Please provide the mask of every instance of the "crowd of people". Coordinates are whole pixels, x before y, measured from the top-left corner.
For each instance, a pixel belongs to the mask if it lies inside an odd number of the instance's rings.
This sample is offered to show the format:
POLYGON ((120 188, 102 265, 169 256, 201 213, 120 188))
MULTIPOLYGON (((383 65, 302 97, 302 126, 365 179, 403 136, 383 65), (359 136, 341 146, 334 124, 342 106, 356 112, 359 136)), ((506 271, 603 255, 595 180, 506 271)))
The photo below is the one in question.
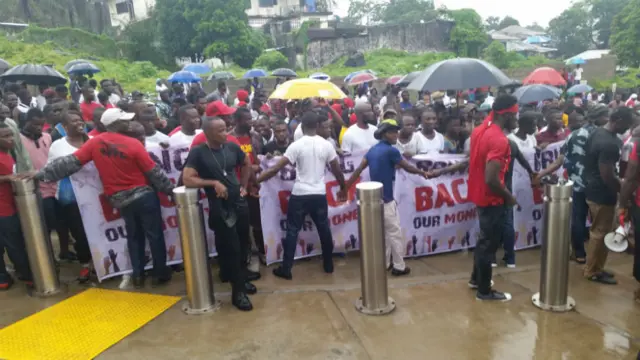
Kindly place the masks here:
MULTIPOLYGON (((333 243, 328 214, 324 169, 329 168, 340 185, 339 199, 346 200, 346 193, 367 167, 372 180, 384 184, 384 228, 387 247, 387 264, 392 276, 402 276, 411 273, 404 261, 397 207, 393 194, 396 167, 428 179, 468 167, 469 175, 468 199, 477 206, 481 233, 476 245, 473 271, 469 284, 480 300, 509 300, 512 296, 492 289, 492 267, 497 267, 496 252, 499 246, 505 247, 504 265, 515 268, 513 209, 517 202, 510 189, 514 163, 518 161, 530 174, 534 185, 563 166, 573 183, 572 260, 585 265, 584 276, 591 281, 615 285, 614 275, 604 269, 607 251, 603 238, 613 227, 617 203, 620 214, 633 217, 635 226, 640 226, 640 198, 632 199, 639 181, 636 129, 640 119, 636 105, 617 98, 606 106, 598 93, 584 94, 565 100, 551 99, 519 107, 516 98, 501 90, 495 97, 486 88, 459 92, 423 92, 413 99, 411 93, 391 84, 379 92, 371 83, 354 88, 354 95, 332 101, 316 98, 294 100, 270 99, 259 79, 252 79, 232 96, 223 81, 208 95, 198 83, 159 86, 158 100, 150 103, 138 91, 126 96, 112 80, 72 82, 71 100, 67 87, 39 85, 39 96, 33 97, 26 86, 14 84, 5 85, 0 113, 0 273, 0 290, 7 290, 14 281, 3 262, 5 249, 19 279, 30 283, 31 277, 10 182, 19 178, 35 177, 40 183, 47 228, 58 233, 61 260, 81 262, 80 282, 88 281, 91 274, 89 246, 69 176, 93 160, 103 185, 105 196, 125 221, 134 288, 145 286, 145 237, 149 242, 153 262, 152 281, 155 286, 170 282, 172 269, 166 265, 166 252, 158 192, 171 197, 174 185, 145 149, 145 145, 169 146, 191 144, 179 184, 204 190, 210 206, 208 225, 215 232, 221 280, 232 284, 232 302, 240 311, 253 309, 248 295, 256 293, 260 272, 249 270, 253 244, 263 265, 265 252, 260 213, 259 186, 287 166, 295 166, 296 177, 287 211, 287 231, 282 243, 283 263, 272 271, 279 278, 291 280, 298 235, 308 214, 313 221, 321 239, 324 272, 333 273, 333 243), (467 159, 451 167, 425 172, 411 165, 410 157, 431 153, 465 154, 467 159), (558 141, 565 141, 558 161, 536 174, 522 155, 528 150, 542 149, 558 141), (364 153, 363 161, 348 180, 343 174, 338 160, 341 153, 364 153), (261 171, 259 155, 280 158, 273 167, 261 171), (592 226, 587 237, 586 216, 590 213, 592 226), (627 179, 622 187, 618 176, 626 170, 627 179)), ((640 262, 636 252, 634 275, 640 282, 640 262)))

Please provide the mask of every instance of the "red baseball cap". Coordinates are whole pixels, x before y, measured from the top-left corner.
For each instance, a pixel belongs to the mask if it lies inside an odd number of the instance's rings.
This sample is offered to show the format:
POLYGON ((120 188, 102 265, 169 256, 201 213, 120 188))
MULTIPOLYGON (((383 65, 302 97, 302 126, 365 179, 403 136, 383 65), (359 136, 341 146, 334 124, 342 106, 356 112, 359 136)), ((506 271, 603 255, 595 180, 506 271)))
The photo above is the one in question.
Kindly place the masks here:
POLYGON ((344 103, 347 108, 352 108, 354 107, 354 103, 352 99, 347 97, 348 98, 344 98, 344 103))
POLYGON ((221 101, 219 99, 208 104, 205 111, 206 116, 221 116, 230 115, 235 113, 236 109, 228 106, 221 101))

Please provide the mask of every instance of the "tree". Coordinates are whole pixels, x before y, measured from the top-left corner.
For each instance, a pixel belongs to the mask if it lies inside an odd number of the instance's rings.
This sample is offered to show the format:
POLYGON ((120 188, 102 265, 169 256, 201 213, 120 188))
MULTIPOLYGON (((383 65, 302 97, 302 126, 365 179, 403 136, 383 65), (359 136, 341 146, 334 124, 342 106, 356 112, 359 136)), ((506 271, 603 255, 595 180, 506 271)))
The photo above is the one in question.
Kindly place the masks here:
POLYGON ((157 0, 155 8, 162 45, 167 55, 173 58, 178 57, 190 56, 194 53, 191 48, 190 41, 195 37, 197 33, 193 24, 186 19, 184 15, 189 6, 199 6, 199 0, 157 0), (175 30, 180 28, 180 32, 175 30))
POLYGON ((377 12, 380 6, 381 5, 371 0, 351 0, 349 6, 347 16, 344 20, 349 23, 360 25, 368 25, 377 12))
POLYGON ((485 25, 488 31, 494 30, 498 30, 499 29, 500 19, 499 17, 493 16, 489 16, 485 21, 485 25))
POLYGON ((603 49, 609 49, 609 41, 612 34, 612 24, 615 16, 622 12, 622 9, 630 2, 627 0, 586 0, 586 4, 589 8, 589 10, 592 20, 593 25, 592 28, 598 48, 603 49))
POLYGON ((498 41, 493 41, 488 47, 484 49, 483 54, 483 58, 490 63, 499 68, 503 69, 509 67, 509 57, 506 50, 504 45, 498 41))
POLYGON ((257 58, 255 62, 253 67, 258 68, 265 68, 268 70, 274 70, 280 68, 285 68, 289 66, 288 58, 278 51, 268 51, 270 52, 265 52, 257 58))
POLYGON ((386 24, 407 24, 431 21, 437 18, 437 14, 433 0, 393 0, 378 7, 374 18, 377 21, 386 24))
POLYGON ((545 29, 536 22, 535 22, 528 26, 526 26, 527 29, 540 32, 545 32, 545 29))
POLYGON ((501 20, 498 26, 498 30, 503 29, 509 26, 516 25, 518 25, 519 27, 520 24, 518 20, 510 16, 507 16, 501 20))
POLYGON ((447 11, 447 16, 455 21, 455 25, 450 34, 450 38, 449 47, 455 52, 457 56, 464 57, 479 57, 481 48, 487 43, 488 39, 483 26, 482 19, 478 13, 472 9, 461 9, 457 10, 451 10, 447 11))
POLYGON ((611 48, 623 65, 632 66, 636 67, 640 66, 640 0, 630 0, 620 13, 614 17, 611 29, 612 34, 610 40, 611 48))
POLYGON ((559 16, 551 20, 549 24, 549 35, 556 41, 559 55, 573 56, 589 49, 593 43, 593 32, 592 21, 588 9, 584 3, 574 3, 571 7, 562 12, 559 16))

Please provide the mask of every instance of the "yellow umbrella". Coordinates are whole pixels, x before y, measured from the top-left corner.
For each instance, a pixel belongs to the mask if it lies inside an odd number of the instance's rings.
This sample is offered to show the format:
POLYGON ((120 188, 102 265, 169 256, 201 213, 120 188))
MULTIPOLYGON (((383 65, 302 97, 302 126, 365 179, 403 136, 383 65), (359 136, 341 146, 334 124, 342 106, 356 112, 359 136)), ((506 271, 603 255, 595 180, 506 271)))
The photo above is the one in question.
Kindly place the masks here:
POLYGON ((318 97, 326 99, 342 99, 347 97, 338 86, 332 83, 327 81, 303 78, 299 79, 290 80, 280 85, 269 97, 271 99, 297 100, 301 99, 318 97))

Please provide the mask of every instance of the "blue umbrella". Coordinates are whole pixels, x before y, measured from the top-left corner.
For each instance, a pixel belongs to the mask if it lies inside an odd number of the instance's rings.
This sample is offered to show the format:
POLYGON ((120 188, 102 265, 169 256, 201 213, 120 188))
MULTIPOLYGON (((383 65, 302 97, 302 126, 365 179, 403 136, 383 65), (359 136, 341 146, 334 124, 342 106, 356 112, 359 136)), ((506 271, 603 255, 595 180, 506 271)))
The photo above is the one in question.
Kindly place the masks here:
POLYGON ((570 60, 570 63, 576 65, 581 65, 586 63, 586 61, 584 59, 580 58, 574 58, 570 60))
POLYGON ((262 69, 252 69, 248 71, 243 75, 244 80, 245 79, 247 79, 257 77, 267 77, 268 75, 266 71, 262 69))
POLYGON ((369 73, 375 76, 376 75, 377 75, 373 70, 367 69, 365 70, 361 70, 354 72, 351 73, 345 77, 344 82, 346 83, 348 82, 355 76, 362 73, 369 73))
POLYGON ((527 85, 519 88, 512 94, 517 98, 519 103, 524 104, 535 103, 549 99, 553 99, 557 98, 561 95, 562 91, 561 89, 552 86, 539 84, 535 84, 531 85, 527 85))
POLYGON ((183 70, 171 74, 167 80, 170 82, 179 82, 183 83, 200 82, 201 78, 196 74, 192 72, 183 70))
POLYGON ((90 74, 92 75, 101 71, 98 67, 91 63, 86 62, 88 63, 79 63, 74 65, 69 68, 68 73, 68 74, 77 75, 81 75, 90 74))
POLYGON ((547 37, 543 36, 529 36, 525 41, 526 43, 533 44, 542 44, 550 42, 551 39, 547 37))
POLYGON ((212 70, 207 64, 201 63, 192 63, 183 67, 183 70, 192 72, 196 74, 204 74, 212 72, 212 70))
POLYGON ((311 75, 310 74, 309 78, 319 80, 323 80, 328 81, 332 78, 330 76, 324 73, 315 73, 311 75))
POLYGON ((566 91, 569 93, 578 94, 582 94, 590 92, 593 88, 590 86, 586 84, 578 84, 573 86, 566 91))

